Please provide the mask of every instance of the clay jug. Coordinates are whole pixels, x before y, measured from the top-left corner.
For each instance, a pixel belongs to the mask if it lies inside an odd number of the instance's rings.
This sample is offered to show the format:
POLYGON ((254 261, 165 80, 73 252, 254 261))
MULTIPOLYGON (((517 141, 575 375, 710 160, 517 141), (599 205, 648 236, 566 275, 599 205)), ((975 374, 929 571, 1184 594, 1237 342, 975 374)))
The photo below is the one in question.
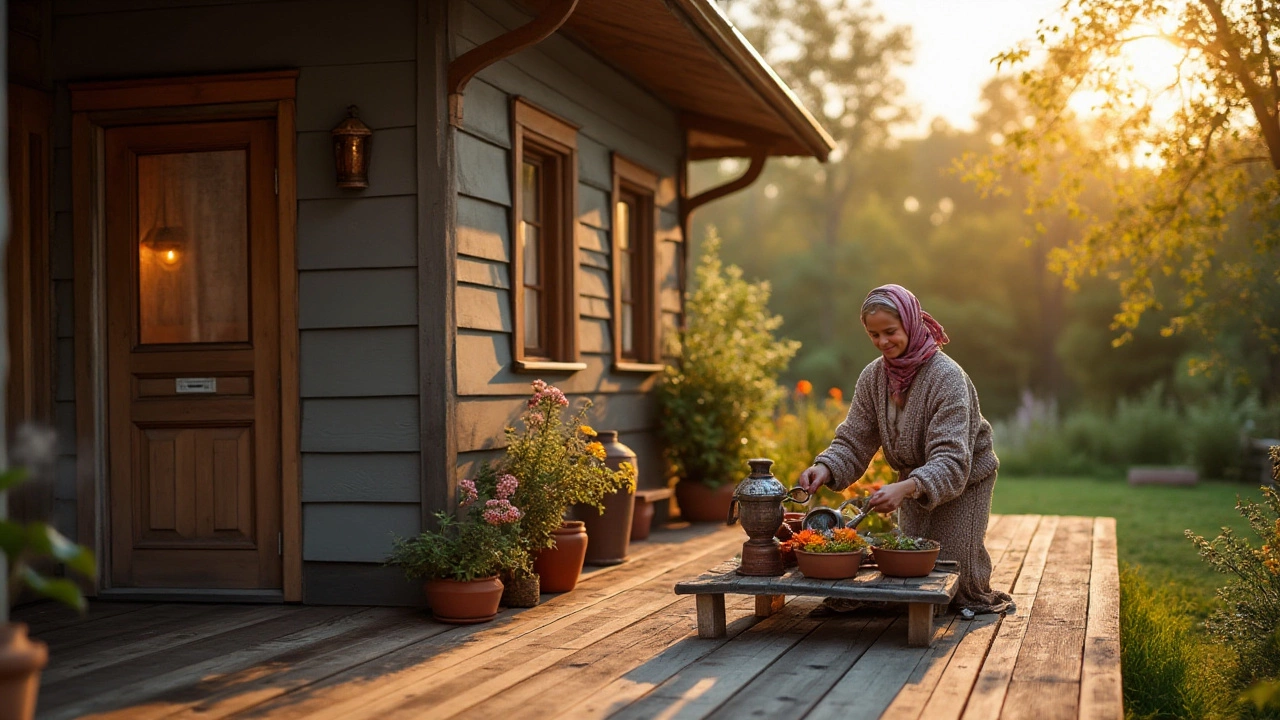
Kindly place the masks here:
MULTIPOLYGON (((597 566, 614 565, 624 562, 628 552, 633 519, 634 485, 610 494, 603 499, 604 509, 602 513, 592 506, 580 505, 575 507, 574 516, 584 522, 587 534, 590 539, 585 559, 585 564, 597 566)), ((623 462, 630 463, 633 468, 637 467, 636 454, 630 448, 618 441, 618 433, 614 431, 600 431, 596 438, 605 448, 605 464, 616 471, 623 462)))

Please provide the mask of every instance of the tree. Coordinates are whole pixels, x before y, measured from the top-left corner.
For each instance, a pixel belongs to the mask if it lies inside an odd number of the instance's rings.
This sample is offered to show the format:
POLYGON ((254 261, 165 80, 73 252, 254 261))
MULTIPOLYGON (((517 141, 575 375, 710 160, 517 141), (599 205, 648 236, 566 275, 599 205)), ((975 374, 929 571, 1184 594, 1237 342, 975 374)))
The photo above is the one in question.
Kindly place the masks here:
POLYGON ((1031 121, 1007 128, 993 152, 967 161, 968 178, 986 191, 997 191, 1018 175, 1026 182, 1027 209, 1038 216, 1060 209, 1086 222, 1082 234, 1049 254, 1049 265, 1073 288, 1090 276, 1107 275, 1120 281, 1121 300, 1112 318, 1118 344, 1129 340, 1143 315, 1162 306, 1169 312, 1163 335, 1194 329, 1212 338, 1225 318, 1246 318, 1273 358, 1269 374, 1280 377, 1280 324, 1275 302, 1280 266, 1274 257, 1280 229, 1280 62, 1280 4, 1264 0, 1066 0, 1057 19, 1042 21, 1034 39, 997 57, 998 64, 1015 68, 1031 121), (1147 70, 1163 58, 1169 78, 1153 87, 1147 70), (1101 203, 1086 196, 1099 182, 1108 192, 1101 203))
MULTIPOLYGON (((744 27, 744 34, 808 107, 820 113, 838 145, 828 164, 819 171, 822 179, 822 245, 829 268, 839 248, 845 211, 856 186, 867 178, 860 162, 869 149, 883 147, 893 126, 911 119, 911 111, 904 102, 904 86, 893 70, 910 60, 910 31, 905 26, 883 28, 884 18, 875 12, 870 0, 738 0, 729 8, 744 27)), ((830 303, 822 303, 819 309, 820 339, 826 344, 834 340, 838 321, 830 303)), ((840 279, 825 273, 819 286, 829 298, 840 279)))

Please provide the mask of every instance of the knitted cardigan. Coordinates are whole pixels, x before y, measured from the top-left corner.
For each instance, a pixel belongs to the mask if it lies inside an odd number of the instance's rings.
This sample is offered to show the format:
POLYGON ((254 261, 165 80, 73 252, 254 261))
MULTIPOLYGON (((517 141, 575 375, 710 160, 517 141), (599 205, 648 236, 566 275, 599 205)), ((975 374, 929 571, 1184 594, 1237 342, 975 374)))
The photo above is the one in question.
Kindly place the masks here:
POLYGON ((967 487, 993 475, 1000 464, 992 448, 991 424, 981 415, 975 386, 961 367, 941 350, 918 370, 903 407, 899 409, 901 431, 891 443, 888 380, 881 357, 874 360, 860 374, 846 419, 838 427, 831 445, 815 459, 830 468, 832 489, 843 489, 861 477, 878 449, 883 446, 886 459, 902 478, 915 477, 923 494, 915 502, 926 511, 958 498, 967 487))

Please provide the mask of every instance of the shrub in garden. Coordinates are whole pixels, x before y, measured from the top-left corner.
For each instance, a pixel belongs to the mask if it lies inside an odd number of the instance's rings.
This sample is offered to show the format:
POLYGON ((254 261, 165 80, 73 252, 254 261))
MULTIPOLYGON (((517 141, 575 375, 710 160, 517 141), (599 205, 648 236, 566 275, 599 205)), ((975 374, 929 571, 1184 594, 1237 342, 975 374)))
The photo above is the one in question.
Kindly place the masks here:
POLYGON ((1198 547, 1200 557, 1217 571, 1229 576, 1231 580, 1217 592, 1219 605, 1206 622, 1208 632, 1234 650, 1239 658, 1240 680, 1245 683, 1280 677, 1280 647, 1275 634, 1280 625, 1280 497, 1274 488, 1263 487, 1263 504, 1250 500, 1238 500, 1236 506, 1262 544, 1258 548, 1226 526, 1212 542, 1187 530, 1185 534, 1198 547))
POLYGON ((1163 386, 1156 384, 1137 400, 1121 399, 1117 405, 1113 427, 1120 456, 1126 465, 1164 465, 1181 463, 1187 460, 1183 438, 1182 420, 1174 407, 1163 399, 1163 386))
POLYGON ((658 431, 672 468, 679 477, 715 486, 741 478, 745 460, 752 454, 751 441, 759 437, 782 393, 775 379, 799 349, 799 342, 773 337, 783 318, 770 313, 767 306, 770 290, 768 282, 747 282, 737 266, 723 266, 719 255, 720 240, 712 234, 706 242, 696 272, 696 287, 685 300, 686 324, 670 349, 679 359, 667 367, 657 394, 660 411, 658 431))

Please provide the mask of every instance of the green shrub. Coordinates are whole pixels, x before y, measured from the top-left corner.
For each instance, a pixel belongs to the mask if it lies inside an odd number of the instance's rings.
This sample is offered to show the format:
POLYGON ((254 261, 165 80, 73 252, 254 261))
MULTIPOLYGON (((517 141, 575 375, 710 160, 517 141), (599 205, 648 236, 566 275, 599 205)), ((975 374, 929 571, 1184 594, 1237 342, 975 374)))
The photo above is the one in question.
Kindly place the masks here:
POLYGON ((1220 604, 1206 622, 1207 630, 1234 650, 1239 658, 1242 683, 1248 684, 1259 680, 1276 679, 1280 674, 1280 649, 1275 634, 1280 625, 1280 496, 1273 488, 1264 487, 1262 504, 1250 500, 1237 500, 1236 507, 1262 543, 1256 550, 1247 539, 1237 536, 1231 528, 1224 527, 1218 537, 1210 541, 1189 531, 1184 534, 1197 545, 1201 558, 1217 571, 1232 578, 1216 593, 1220 604))
POLYGON ((1242 455, 1241 434, 1247 409, 1224 396, 1211 396, 1187 407, 1186 418, 1187 441, 1191 459, 1202 478, 1235 479, 1240 477, 1242 455))
POLYGON ((1194 629, 1192 616, 1174 587, 1167 585, 1155 587, 1146 580, 1137 568, 1125 565, 1120 572, 1120 615, 1122 676, 1126 716, 1132 718, 1203 718, 1236 716, 1234 697, 1228 679, 1231 668, 1230 652, 1206 642, 1194 629))
POLYGON ((783 393, 775 379, 799 349, 798 342, 773 337, 783 319, 768 312, 769 283, 744 281, 741 270, 735 266, 724 267, 719 257, 720 239, 713 235, 706 240, 696 271, 696 287, 686 299, 686 324, 672 350, 680 359, 667 367, 659 392, 659 434, 673 469, 680 477, 700 481, 713 487, 738 479, 753 448, 748 444, 759 435, 783 393))
POLYGON ((1165 465, 1181 463, 1187 460, 1183 438, 1182 421, 1176 409, 1163 399, 1163 387, 1158 384, 1152 387, 1137 400, 1122 399, 1118 402, 1113 427, 1120 457, 1126 465, 1165 465))

